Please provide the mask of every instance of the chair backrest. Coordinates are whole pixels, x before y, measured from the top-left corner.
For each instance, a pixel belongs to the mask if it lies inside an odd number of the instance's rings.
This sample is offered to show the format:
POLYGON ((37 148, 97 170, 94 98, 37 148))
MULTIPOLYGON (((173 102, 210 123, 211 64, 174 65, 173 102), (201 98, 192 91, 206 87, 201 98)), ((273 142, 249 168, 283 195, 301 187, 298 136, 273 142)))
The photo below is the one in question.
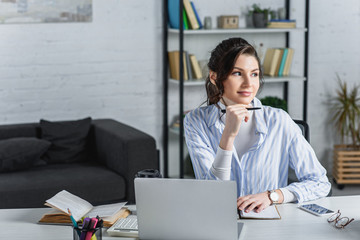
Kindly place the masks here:
POLYGON ((309 127, 309 126, 305 121, 301 120, 294 120, 294 121, 300 128, 301 129, 304 136, 306 140, 310 143, 309 127))

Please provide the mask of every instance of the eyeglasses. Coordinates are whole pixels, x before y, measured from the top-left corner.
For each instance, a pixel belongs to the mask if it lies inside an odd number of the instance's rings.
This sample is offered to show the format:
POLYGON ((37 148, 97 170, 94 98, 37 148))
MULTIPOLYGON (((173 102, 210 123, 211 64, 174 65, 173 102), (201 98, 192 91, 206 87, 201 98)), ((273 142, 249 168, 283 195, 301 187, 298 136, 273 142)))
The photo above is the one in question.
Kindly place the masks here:
POLYGON ((341 214, 339 209, 338 211, 327 219, 328 222, 331 223, 335 222, 335 227, 339 229, 342 229, 354 220, 354 218, 351 218, 351 219, 347 217, 341 217, 340 218, 341 214))

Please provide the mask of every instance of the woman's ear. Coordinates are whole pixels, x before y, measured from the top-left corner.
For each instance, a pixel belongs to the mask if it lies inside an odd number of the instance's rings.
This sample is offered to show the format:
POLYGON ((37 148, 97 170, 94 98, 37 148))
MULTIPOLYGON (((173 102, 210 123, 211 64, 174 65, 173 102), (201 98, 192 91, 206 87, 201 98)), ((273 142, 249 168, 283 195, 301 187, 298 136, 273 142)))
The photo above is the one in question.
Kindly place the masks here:
POLYGON ((212 84, 216 86, 216 79, 217 77, 216 72, 210 70, 209 73, 210 80, 212 84))

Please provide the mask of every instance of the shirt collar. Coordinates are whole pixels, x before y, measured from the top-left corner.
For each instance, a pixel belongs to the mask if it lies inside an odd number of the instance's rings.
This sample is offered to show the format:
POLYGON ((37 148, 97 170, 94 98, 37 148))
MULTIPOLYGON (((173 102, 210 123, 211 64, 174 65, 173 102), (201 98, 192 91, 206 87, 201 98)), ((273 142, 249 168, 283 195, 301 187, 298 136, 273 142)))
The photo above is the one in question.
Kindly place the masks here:
MULTIPOLYGON (((207 113, 208 115, 206 119, 207 126, 210 127, 214 125, 219 126, 219 124, 223 124, 220 120, 221 115, 222 117, 221 109, 215 104, 211 104, 213 105, 208 106, 208 111, 207 113)), ((218 104, 220 103, 221 105, 220 101, 218 104)))
POLYGON ((256 98, 254 98, 253 102, 253 106, 256 107, 261 107, 261 110, 255 110, 254 113, 256 124, 256 131, 260 133, 267 134, 268 129, 265 117, 265 109, 260 100, 256 98))

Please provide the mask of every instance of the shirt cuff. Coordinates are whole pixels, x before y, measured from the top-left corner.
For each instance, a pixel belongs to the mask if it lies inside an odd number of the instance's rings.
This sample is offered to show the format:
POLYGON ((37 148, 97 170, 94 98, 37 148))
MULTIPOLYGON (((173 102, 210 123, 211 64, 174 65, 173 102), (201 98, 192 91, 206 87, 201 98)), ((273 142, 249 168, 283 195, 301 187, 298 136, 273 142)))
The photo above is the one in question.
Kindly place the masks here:
POLYGON ((218 147, 216 155, 213 163, 211 168, 211 172, 217 177, 222 180, 230 180, 231 166, 232 155, 232 151, 224 150, 219 147, 218 147))
POLYGON ((282 193, 284 198, 283 203, 295 202, 297 200, 296 195, 287 189, 285 188, 280 188, 280 190, 282 193))
POLYGON ((216 155, 213 163, 213 167, 216 168, 231 168, 231 162, 232 154, 233 152, 228 150, 224 150, 222 149, 218 146, 216 155))

